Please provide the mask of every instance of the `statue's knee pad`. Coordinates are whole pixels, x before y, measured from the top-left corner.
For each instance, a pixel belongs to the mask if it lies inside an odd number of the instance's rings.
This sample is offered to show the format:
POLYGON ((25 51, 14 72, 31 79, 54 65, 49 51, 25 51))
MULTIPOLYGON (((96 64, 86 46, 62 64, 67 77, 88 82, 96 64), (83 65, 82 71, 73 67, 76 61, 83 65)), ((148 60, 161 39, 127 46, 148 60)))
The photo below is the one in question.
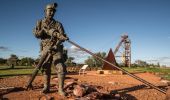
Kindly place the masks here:
POLYGON ((60 74, 65 74, 66 72, 66 68, 65 64, 61 63, 58 63, 56 66, 57 73, 60 74))

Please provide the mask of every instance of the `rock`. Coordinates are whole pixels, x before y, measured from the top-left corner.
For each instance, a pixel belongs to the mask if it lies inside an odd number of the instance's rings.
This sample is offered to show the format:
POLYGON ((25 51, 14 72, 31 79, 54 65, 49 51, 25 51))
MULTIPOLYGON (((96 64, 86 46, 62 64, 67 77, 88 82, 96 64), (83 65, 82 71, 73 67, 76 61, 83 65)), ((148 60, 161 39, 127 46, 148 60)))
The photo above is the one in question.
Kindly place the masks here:
POLYGON ((75 82, 67 82, 65 86, 64 85, 64 90, 65 90, 70 87, 74 87, 73 86, 78 84, 75 82))
POLYGON ((73 94, 78 97, 82 97, 86 92, 86 88, 82 85, 76 85, 73 91, 73 94))
POLYGON ((97 74, 104 74, 104 71, 102 70, 97 70, 97 74))
POLYGON ((118 91, 112 90, 110 93, 110 95, 114 96, 119 93, 118 92, 118 91))
POLYGON ((166 80, 161 80, 162 83, 169 83, 170 81, 166 80))
POLYGON ((111 81, 107 83, 114 85, 118 85, 120 83, 111 81))
POLYGON ((169 88, 166 93, 166 99, 164 100, 170 100, 170 88, 169 88))
POLYGON ((170 85, 170 81, 166 80, 161 80, 160 82, 168 85, 169 86, 170 85))
POLYGON ((54 97, 52 96, 47 95, 43 94, 44 95, 41 95, 37 98, 40 100, 54 100, 54 97))
POLYGON ((94 100, 99 99, 104 95, 101 93, 97 92, 93 92, 89 94, 88 93, 87 98, 89 98, 89 100, 94 100))

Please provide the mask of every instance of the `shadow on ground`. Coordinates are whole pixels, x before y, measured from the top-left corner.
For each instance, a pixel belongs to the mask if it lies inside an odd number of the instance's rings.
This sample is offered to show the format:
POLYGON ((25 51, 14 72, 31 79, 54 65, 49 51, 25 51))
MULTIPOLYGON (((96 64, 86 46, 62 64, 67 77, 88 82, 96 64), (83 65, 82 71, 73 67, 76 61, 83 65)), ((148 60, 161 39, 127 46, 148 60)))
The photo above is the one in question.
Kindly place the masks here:
POLYGON ((115 98, 117 94, 118 95, 119 94, 121 98, 121 99, 126 100, 137 100, 136 97, 135 97, 130 94, 127 93, 130 92, 134 91, 145 88, 147 87, 144 85, 138 85, 136 86, 135 86, 127 88, 119 89, 110 91, 110 94, 115 95, 115 98))

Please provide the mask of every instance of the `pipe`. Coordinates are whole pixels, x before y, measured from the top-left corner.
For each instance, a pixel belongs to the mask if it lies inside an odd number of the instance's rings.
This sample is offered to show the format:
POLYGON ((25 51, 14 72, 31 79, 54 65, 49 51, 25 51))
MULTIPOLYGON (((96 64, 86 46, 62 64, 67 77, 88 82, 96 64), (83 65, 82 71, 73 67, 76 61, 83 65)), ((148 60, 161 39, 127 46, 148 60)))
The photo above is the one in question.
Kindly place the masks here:
POLYGON ((157 87, 154 85, 139 77, 135 75, 130 73, 122 68, 115 65, 102 58, 98 56, 86 49, 82 47, 70 40, 67 40, 69 43, 77 47, 83 51, 84 51, 97 58, 105 62, 118 69, 122 71, 128 75, 134 78, 148 86, 149 86, 161 92, 162 93, 166 94, 166 91, 157 87))

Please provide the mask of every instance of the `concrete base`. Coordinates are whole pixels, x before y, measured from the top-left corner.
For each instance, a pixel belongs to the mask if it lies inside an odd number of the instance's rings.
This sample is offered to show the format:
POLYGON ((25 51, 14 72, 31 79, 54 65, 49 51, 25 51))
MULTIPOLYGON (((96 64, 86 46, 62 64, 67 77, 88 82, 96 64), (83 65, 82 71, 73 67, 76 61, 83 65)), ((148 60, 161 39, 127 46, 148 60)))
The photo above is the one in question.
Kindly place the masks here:
POLYGON ((118 70, 97 70, 97 74, 103 74, 110 75, 108 74, 117 75, 123 75, 123 72, 118 70))

